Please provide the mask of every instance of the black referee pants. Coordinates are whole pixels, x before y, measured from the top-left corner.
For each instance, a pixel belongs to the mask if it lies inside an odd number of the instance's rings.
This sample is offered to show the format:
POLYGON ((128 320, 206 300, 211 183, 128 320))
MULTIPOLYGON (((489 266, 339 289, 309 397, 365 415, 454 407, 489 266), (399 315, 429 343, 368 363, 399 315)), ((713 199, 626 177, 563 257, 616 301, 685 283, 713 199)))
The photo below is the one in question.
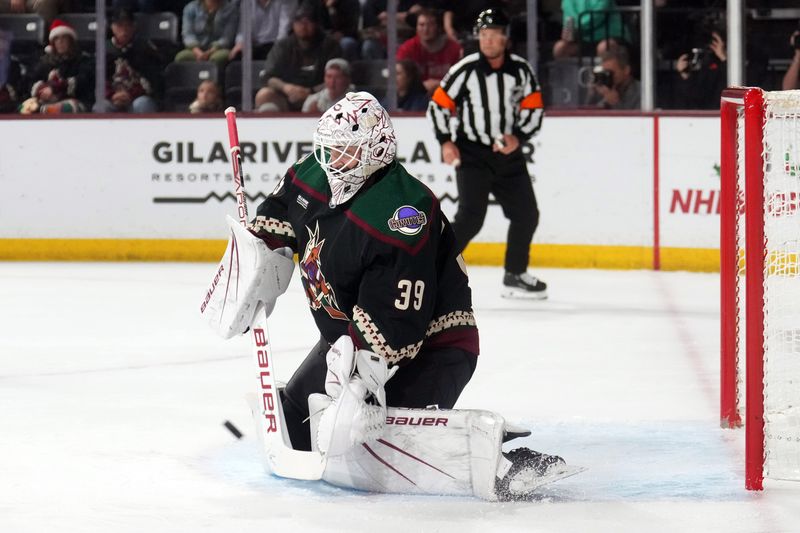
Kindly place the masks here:
MULTIPOLYGON (((401 367, 385 386, 387 405, 393 407, 422 408, 434 405, 444 409, 451 409, 475 371, 477 356, 457 348, 437 348, 428 350, 424 346, 412 361, 401 367)), ((293 448, 299 450, 311 450, 308 398, 311 393, 325 393, 324 383, 327 371, 326 354, 331 346, 322 338, 301 364, 287 384, 281 397, 287 427, 293 448)))
POLYGON ((486 215, 490 192, 502 207, 504 215, 509 221, 505 259, 505 270, 518 275, 526 271, 529 260, 529 247, 538 224, 539 212, 536 199, 521 148, 509 155, 492 152, 491 148, 471 142, 459 141, 457 145, 460 151, 461 164, 456 173, 459 198, 457 211, 452 224, 458 248, 461 252, 481 229, 486 215))

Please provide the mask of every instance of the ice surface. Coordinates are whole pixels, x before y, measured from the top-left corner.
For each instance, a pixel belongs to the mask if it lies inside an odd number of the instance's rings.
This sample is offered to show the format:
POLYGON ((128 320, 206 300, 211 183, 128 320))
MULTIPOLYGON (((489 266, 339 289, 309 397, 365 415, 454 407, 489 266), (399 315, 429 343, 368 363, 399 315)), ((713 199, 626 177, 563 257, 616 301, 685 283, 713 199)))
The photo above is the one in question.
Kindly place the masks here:
MULTIPOLYGON (((767 481, 764 493, 749 493, 743 489, 743 434, 718 429, 718 279, 717 275, 636 271, 536 270, 551 287, 547 302, 510 301, 499 298, 501 271, 495 268, 470 268, 482 352, 476 373, 458 406, 494 409, 533 430, 533 435, 518 442, 590 468, 586 472, 545 488, 540 501, 499 505, 468 498, 365 494, 315 483, 279 479, 264 474, 253 442, 249 413, 242 395, 253 387, 247 339, 215 339, 198 318, 200 300, 214 268, 208 264, 0 263, 0 532, 216 532, 373 531, 378 532, 657 531, 787 532, 800 530, 800 484, 767 481), (221 424, 228 419, 246 434, 238 442, 221 424)), ((317 338, 296 279, 269 322, 281 379, 286 379, 317 338)))

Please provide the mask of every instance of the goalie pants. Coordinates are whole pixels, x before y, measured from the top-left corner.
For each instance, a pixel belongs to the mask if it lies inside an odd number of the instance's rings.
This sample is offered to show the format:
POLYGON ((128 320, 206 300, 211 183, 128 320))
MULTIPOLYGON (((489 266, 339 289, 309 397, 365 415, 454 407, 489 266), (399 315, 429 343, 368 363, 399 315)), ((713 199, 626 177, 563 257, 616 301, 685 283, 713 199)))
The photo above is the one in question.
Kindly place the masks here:
MULTIPOLYGON (((452 408, 474 372, 477 361, 476 355, 454 347, 428 349, 424 347, 412 361, 401 367, 385 387, 388 406, 395 407, 423 408, 434 405, 448 409, 452 408)), ((286 424, 293 448, 299 450, 311 450, 308 398, 311 393, 325 393, 324 383, 327 371, 326 355, 331 345, 322 338, 311 351, 286 385, 281 397, 286 424)))
POLYGON ((461 252, 480 230, 484 222, 491 192, 502 208, 504 215, 509 221, 505 259, 505 270, 514 274, 524 273, 528 267, 530 245, 539 220, 539 210, 522 150, 517 150, 508 155, 493 152, 491 148, 472 142, 461 140, 457 142, 462 161, 457 171, 458 207, 452 225, 456 237, 457 247, 461 252))

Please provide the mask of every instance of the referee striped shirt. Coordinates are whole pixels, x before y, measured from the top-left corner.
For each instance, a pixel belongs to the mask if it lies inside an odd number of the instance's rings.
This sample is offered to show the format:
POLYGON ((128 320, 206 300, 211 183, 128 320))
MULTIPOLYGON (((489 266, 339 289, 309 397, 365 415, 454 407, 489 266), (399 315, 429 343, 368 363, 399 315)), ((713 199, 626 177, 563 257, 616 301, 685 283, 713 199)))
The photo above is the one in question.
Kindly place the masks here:
POLYGON ((435 134, 440 143, 450 140, 464 139, 491 147, 496 138, 506 134, 513 134, 523 143, 540 129, 543 113, 543 104, 540 86, 529 63, 518 55, 507 53, 503 65, 497 70, 492 69, 485 57, 476 52, 465 57, 451 67, 432 96, 427 113, 433 124, 435 134))

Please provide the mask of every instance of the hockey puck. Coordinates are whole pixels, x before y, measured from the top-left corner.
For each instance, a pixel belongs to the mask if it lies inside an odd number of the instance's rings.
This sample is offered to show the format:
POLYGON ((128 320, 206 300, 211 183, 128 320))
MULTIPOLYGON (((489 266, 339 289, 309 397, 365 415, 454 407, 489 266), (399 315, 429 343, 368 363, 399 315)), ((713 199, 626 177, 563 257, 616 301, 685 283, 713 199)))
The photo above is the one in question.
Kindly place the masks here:
POLYGON ((238 439, 242 439, 243 435, 230 421, 226 420, 223 425, 238 439))

